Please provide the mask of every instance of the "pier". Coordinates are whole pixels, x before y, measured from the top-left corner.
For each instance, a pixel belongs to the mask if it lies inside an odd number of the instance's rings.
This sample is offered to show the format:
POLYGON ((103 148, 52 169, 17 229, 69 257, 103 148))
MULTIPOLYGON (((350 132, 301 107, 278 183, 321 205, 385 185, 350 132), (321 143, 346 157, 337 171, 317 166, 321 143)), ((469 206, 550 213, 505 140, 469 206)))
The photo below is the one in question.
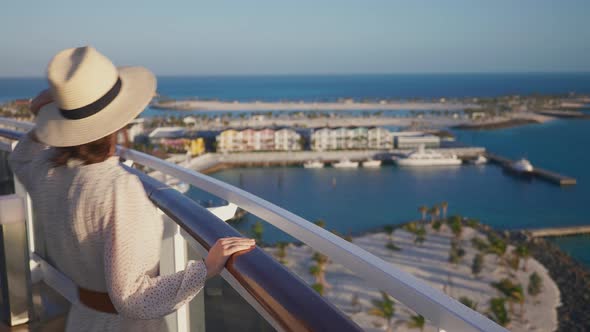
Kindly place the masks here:
POLYGON ((532 229, 526 229, 522 231, 530 233, 534 237, 550 237, 569 236, 585 234, 590 234, 590 225, 586 225, 582 226, 575 226, 555 227, 532 229))
MULTIPOLYGON (((571 185, 575 185, 577 183, 576 179, 534 166, 533 169, 532 174, 537 177, 544 180, 563 186, 571 185)), ((498 164, 507 169, 509 169, 509 166, 514 162, 511 159, 501 156, 487 152, 486 156, 490 161, 498 164)))

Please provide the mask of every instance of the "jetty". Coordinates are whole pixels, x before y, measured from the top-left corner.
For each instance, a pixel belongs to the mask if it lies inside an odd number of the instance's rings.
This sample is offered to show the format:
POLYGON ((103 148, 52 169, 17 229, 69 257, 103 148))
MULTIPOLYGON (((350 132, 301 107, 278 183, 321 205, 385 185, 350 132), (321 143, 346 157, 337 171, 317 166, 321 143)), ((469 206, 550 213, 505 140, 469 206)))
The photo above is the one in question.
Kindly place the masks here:
MULTIPOLYGON (((535 166, 533 169, 532 174, 537 177, 544 180, 557 184, 561 186, 575 185, 578 181, 574 178, 559 174, 558 173, 543 169, 535 166)), ((486 157, 492 162, 496 163, 505 168, 508 169, 514 161, 506 157, 491 153, 487 152, 486 157)))
POLYGON ((590 225, 585 225, 581 226, 573 226, 555 227, 541 228, 531 229, 527 229, 521 230, 530 233, 534 237, 551 237, 568 236, 586 234, 590 234, 590 225))

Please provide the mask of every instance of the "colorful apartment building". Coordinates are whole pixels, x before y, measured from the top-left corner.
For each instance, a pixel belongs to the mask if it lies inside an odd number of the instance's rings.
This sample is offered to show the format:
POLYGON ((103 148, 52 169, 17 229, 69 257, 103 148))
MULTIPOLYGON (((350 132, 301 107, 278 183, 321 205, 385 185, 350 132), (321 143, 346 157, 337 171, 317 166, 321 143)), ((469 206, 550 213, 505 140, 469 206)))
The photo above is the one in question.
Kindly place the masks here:
POLYGON ((221 132, 216 138, 218 152, 235 152, 258 151, 294 151, 302 149, 301 136, 295 130, 286 128, 276 130, 271 128, 255 129, 249 128, 242 130, 229 129, 221 132))

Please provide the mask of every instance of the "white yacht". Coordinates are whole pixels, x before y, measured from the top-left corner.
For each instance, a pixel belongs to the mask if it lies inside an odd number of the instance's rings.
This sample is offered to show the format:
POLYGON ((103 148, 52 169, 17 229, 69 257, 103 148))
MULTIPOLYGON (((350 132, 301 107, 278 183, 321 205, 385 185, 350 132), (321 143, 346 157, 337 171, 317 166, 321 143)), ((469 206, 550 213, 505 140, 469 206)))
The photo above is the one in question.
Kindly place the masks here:
POLYGON ((364 161, 362 162, 362 166, 366 168, 377 168, 381 166, 382 161, 380 160, 369 159, 369 160, 364 161))
POLYGON ((475 159, 470 160, 469 162, 475 165, 482 165, 487 163, 488 161, 488 160, 485 156, 481 155, 477 155, 479 156, 475 159))
POLYGON ((509 165, 509 167, 512 171, 523 174, 528 174, 532 173, 533 169, 534 169, 532 165, 527 159, 523 158, 517 161, 516 161, 509 165))
POLYGON ((354 162, 347 159, 343 159, 345 160, 341 160, 338 162, 333 164, 332 166, 336 168, 356 168, 359 166, 359 162, 354 162))
POLYGON ((304 168, 316 169, 325 167, 324 166, 324 163, 320 161, 316 160, 312 160, 308 161, 303 164, 304 168))
POLYGON ((401 157, 394 158, 394 161, 400 166, 440 166, 461 165, 463 161, 455 155, 445 155, 440 153, 433 150, 426 150, 422 144, 417 150, 405 156, 401 157))

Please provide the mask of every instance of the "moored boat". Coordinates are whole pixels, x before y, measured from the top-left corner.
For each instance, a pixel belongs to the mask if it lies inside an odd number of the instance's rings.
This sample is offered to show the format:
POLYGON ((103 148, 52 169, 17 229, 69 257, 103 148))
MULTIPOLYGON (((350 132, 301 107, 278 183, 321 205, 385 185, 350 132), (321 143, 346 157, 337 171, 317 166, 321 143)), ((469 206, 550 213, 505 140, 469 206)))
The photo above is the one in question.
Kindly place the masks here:
POLYGON ((481 155, 478 155, 478 157, 474 159, 469 160, 469 163, 476 165, 482 165, 487 163, 488 161, 488 160, 485 156, 481 155))
POLYGON ((369 168, 377 168, 381 166, 382 162, 383 161, 379 160, 370 159, 362 162, 362 167, 369 168))
POLYGON ((345 160, 341 160, 338 162, 333 164, 332 166, 336 168, 356 168, 359 166, 359 162, 354 162, 347 159, 343 159, 345 160))
POLYGON ((416 151, 412 152, 405 156, 394 158, 394 161, 397 165, 402 166, 421 167, 424 166, 453 166, 462 164, 462 160, 453 154, 446 155, 433 150, 426 150, 422 144, 416 151))
POLYGON ((522 174, 532 174, 532 173, 534 169, 531 163, 527 159, 523 158, 520 159, 508 165, 508 167, 511 171, 522 174))
POLYGON ((320 161, 316 160, 312 160, 305 162, 303 165, 304 168, 315 169, 322 168, 324 167, 324 163, 320 161))

